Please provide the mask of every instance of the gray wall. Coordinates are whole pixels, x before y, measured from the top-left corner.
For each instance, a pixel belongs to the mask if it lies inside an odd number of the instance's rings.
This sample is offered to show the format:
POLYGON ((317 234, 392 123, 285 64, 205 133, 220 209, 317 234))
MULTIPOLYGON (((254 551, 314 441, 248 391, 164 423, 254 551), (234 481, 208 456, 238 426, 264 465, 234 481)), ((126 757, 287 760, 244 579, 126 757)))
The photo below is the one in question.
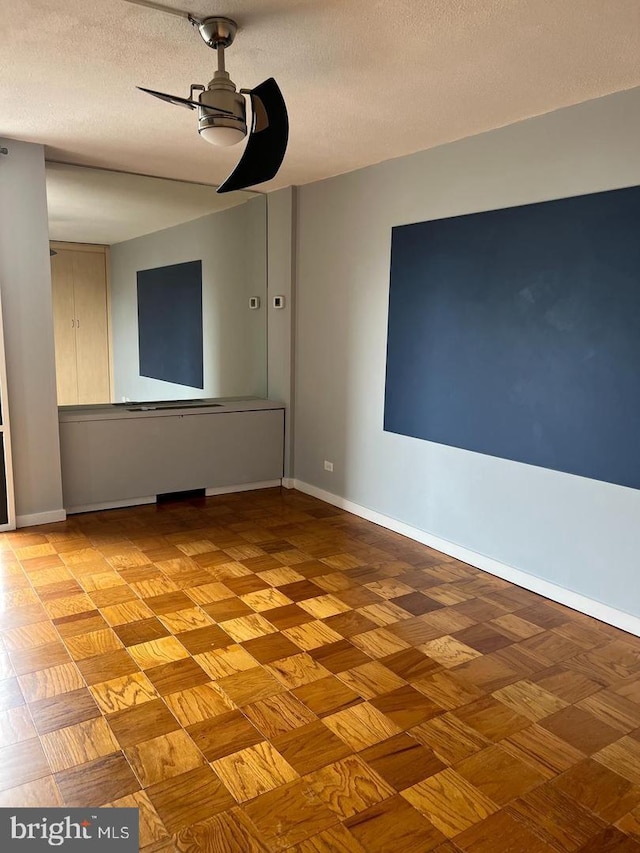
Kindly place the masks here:
POLYGON ((640 586, 636 581, 640 539, 640 492, 595 481, 382 432, 391 227, 400 224, 640 184, 640 88, 604 98, 441 147, 300 188, 298 199, 298 224, 295 474, 296 478, 506 564, 632 614, 640 615, 640 586), (323 471, 324 459, 334 461, 334 474, 323 471))
POLYGON ((257 197, 244 204, 177 226, 111 246, 111 313, 112 317, 115 402, 120 402, 124 396, 131 400, 184 399, 196 397, 265 396, 267 383, 266 348, 266 202, 264 197, 257 197), (204 390, 139 376, 136 271, 202 259, 203 288, 204 390), (250 311, 248 304, 249 296, 260 296, 261 309, 250 311))
POLYGON ((19 525, 63 518, 52 308, 43 146, 1 139, 0 145, 9 148, 9 154, 0 158, 0 279, 4 327, 17 517, 19 525))
POLYGON ((268 225, 268 287, 269 291, 268 322, 268 398, 286 403, 284 471, 285 478, 293 477, 294 373, 294 326, 293 322, 295 305, 295 252, 296 188, 289 187, 270 193, 267 197, 268 225), (285 308, 274 309, 272 302, 275 295, 285 296, 285 308))

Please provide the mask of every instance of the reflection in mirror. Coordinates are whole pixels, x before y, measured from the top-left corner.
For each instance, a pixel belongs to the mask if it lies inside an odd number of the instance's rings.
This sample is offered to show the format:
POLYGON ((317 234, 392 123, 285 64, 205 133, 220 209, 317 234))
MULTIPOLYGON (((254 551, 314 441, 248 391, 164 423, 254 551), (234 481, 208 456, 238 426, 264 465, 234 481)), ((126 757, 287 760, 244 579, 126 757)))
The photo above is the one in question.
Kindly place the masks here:
POLYGON ((243 191, 218 196, 216 187, 48 162, 46 172, 51 256, 58 404, 75 405, 266 396, 266 196, 243 191))

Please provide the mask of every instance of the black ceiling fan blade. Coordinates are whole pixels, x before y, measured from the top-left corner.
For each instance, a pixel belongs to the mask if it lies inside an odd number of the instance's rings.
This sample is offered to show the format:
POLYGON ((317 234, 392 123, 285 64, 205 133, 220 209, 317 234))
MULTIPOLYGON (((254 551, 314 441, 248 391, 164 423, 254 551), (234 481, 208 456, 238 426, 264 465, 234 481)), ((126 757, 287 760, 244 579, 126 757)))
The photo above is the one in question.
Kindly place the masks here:
POLYGON ((191 110, 196 109, 199 103, 188 99, 163 93, 142 87, 135 87, 139 90, 171 104, 184 107, 191 110))
POLYGON ((232 115, 234 114, 230 111, 211 106, 189 99, 171 95, 152 90, 142 87, 135 87, 139 90, 167 102, 178 106, 182 106, 188 109, 193 110, 199 107, 203 107, 217 113, 232 115))
POLYGON ((283 161, 287 147, 289 131, 288 115, 284 99, 279 87, 273 78, 269 78, 248 93, 251 99, 253 118, 252 127, 245 150, 236 168, 217 190, 219 194, 243 189, 269 180, 276 175, 283 161))

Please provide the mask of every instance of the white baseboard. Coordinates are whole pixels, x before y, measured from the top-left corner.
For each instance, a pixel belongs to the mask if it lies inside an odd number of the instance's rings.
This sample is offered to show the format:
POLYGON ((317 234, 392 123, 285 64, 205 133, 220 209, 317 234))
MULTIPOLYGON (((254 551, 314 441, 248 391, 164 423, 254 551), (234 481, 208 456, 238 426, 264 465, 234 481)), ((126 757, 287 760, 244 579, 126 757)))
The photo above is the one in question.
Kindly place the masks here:
POLYGON ((132 498, 109 502, 72 507, 67 509, 67 515, 115 509, 124 508, 156 503, 156 496, 147 496, 149 497, 132 498))
POLYGON ((640 618, 510 566, 485 555, 476 552, 353 502, 317 487, 295 479, 293 487, 303 492, 434 549, 526 589, 634 635, 640 636, 640 618))
POLYGON ((20 515, 16 516, 16 527, 18 528, 35 526, 52 523, 60 522, 66 520, 67 514, 64 509, 60 509, 39 513, 20 515))
POLYGON ((282 487, 289 489, 293 489, 296 488, 296 480, 292 478, 282 478, 282 487))
POLYGON ((212 487, 205 490, 206 496, 213 496, 263 489, 279 487, 283 484, 280 478, 275 480, 263 481, 245 484, 234 485, 221 487, 212 487))

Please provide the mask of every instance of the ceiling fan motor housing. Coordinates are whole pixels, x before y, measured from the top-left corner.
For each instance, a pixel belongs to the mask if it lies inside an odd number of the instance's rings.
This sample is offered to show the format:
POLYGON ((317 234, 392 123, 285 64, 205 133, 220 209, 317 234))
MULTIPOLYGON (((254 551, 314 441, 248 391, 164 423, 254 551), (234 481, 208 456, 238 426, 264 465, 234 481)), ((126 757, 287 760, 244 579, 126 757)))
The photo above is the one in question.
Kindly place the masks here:
POLYGON ((234 129, 246 136, 247 131, 246 120, 246 105, 244 96, 237 92, 235 84, 230 80, 229 75, 226 71, 217 71, 205 90, 201 94, 199 98, 200 107, 198 111, 198 128, 199 134, 211 128, 225 127, 234 129), (223 110, 233 114, 214 112, 217 110, 223 110))

